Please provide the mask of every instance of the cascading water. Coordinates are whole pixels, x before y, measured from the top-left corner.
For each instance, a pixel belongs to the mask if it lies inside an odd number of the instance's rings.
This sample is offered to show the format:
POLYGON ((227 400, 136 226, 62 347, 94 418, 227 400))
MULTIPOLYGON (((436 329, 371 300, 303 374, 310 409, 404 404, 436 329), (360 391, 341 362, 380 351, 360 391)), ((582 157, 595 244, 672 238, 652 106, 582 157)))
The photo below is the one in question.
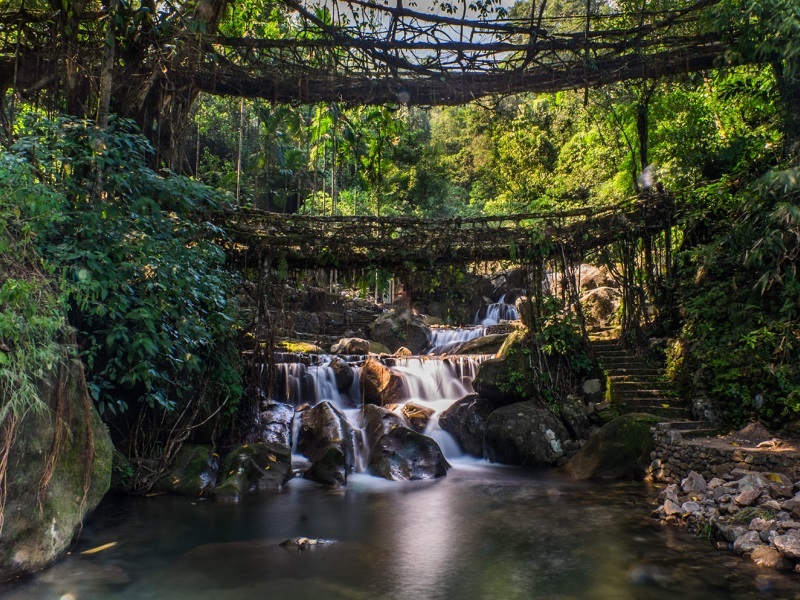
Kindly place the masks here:
POLYGON ((476 325, 481 325, 485 327, 499 324, 501 320, 515 320, 519 319, 519 313, 514 305, 505 302, 506 295, 505 294, 495 303, 491 304, 486 307, 481 309, 476 313, 475 322, 476 325))
POLYGON ((481 337, 485 334, 485 327, 481 326, 475 327, 449 328, 436 328, 431 330, 431 343, 432 347, 427 354, 432 355, 448 354, 455 352, 465 343, 471 340, 481 337))

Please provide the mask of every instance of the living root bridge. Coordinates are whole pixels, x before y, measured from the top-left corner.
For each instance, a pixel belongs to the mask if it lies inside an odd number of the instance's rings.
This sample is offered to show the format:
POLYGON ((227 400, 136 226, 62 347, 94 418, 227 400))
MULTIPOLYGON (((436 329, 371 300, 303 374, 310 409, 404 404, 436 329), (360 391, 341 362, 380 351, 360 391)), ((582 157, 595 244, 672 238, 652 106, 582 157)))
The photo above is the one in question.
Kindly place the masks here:
POLYGON ((552 255, 580 256, 587 250, 604 246, 616 241, 647 236, 663 231, 672 224, 673 202, 669 194, 653 194, 624 205, 563 211, 469 218, 429 219, 402 217, 289 215, 248 209, 240 209, 222 214, 223 225, 230 235, 230 251, 234 254, 255 253, 276 266, 289 269, 335 268, 339 269, 382 268, 393 270, 461 265, 487 261, 508 261, 521 263, 548 258, 552 255))

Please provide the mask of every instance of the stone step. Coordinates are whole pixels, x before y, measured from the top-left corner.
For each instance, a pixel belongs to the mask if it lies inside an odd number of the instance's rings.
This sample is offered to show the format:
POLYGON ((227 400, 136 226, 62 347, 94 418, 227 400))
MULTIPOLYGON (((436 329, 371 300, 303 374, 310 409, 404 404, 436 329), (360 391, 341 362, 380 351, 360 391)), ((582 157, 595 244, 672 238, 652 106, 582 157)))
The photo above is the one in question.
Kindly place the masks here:
POLYGON ((676 421, 668 422, 659 425, 664 425, 666 429, 678 430, 682 432, 687 431, 701 430, 704 431, 709 427, 707 422, 698 420, 685 420, 681 421, 676 421))
POLYGON ((598 357, 598 362, 605 368, 647 368, 650 366, 641 359, 627 356, 613 357, 598 357))
POLYGON ((663 371, 652 367, 636 367, 605 369, 606 374, 608 378, 617 377, 633 377, 638 376, 651 377, 663 377, 663 371))
POLYGON ((691 403, 683 400, 659 398, 634 398, 622 400, 620 399, 615 399, 615 401, 622 405, 635 407, 640 406, 659 406, 689 408, 691 403))
POLYGON ((613 396, 623 402, 625 402, 640 399, 653 401, 656 400, 667 402, 674 401, 665 390, 655 389, 644 389, 640 388, 634 389, 622 389, 622 390, 612 387, 611 391, 613 396))
POLYGON ((656 378, 647 378, 624 376, 613 376, 608 378, 610 382, 613 391, 649 390, 654 391, 659 391, 665 393, 669 393, 674 388, 668 383, 660 381, 656 378))
POLYGON ((706 428, 702 429, 693 429, 685 431, 681 430, 681 434, 683 438, 690 438, 709 437, 714 436, 719 432, 715 429, 711 428, 706 428))
POLYGON ((688 408, 677 407, 649 406, 625 406, 622 410, 626 413, 638 412, 651 414, 656 416, 673 420, 689 420, 691 417, 691 410, 688 408))

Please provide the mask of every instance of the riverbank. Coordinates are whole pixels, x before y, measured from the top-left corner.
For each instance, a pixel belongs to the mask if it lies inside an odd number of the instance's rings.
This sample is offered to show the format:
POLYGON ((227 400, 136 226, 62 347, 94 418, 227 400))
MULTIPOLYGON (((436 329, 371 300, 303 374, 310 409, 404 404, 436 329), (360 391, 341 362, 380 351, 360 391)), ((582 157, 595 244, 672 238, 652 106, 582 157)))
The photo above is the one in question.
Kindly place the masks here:
POLYGON ((751 560, 759 566, 800 573, 800 453, 798 440, 776 438, 758 424, 751 424, 741 430, 724 436, 683 439, 680 432, 661 426, 654 428, 654 449, 649 474, 652 480, 668 483, 659 495, 660 505, 653 513, 663 524, 683 526, 714 541, 718 548, 730 550, 751 560))

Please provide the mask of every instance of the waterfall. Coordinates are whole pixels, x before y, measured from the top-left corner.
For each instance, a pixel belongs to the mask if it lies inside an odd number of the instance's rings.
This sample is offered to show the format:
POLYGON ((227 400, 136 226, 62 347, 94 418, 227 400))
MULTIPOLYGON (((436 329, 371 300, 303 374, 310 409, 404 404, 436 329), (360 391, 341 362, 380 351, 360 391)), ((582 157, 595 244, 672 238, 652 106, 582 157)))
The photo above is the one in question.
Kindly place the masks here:
POLYGON ((499 324, 501 320, 515 320, 519 319, 519 313, 514 305, 505 302, 505 293, 497 302, 489 305, 481 309, 476 313, 475 322, 476 325, 490 326, 499 324))
POLYGON ((432 347, 427 354, 432 355, 449 354, 458 350, 464 343, 482 336, 485 334, 485 327, 479 326, 477 327, 445 328, 434 328, 430 331, 432 335, 431 340, 432 347))

